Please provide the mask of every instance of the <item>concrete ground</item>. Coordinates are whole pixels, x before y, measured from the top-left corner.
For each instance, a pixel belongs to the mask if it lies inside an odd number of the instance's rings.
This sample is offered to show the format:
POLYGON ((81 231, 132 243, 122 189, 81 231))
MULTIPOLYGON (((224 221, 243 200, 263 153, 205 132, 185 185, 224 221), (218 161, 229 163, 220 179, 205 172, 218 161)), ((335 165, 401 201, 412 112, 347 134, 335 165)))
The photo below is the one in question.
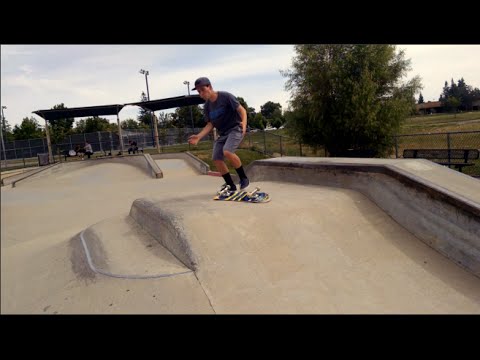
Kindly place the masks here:
POLYGON ((147 313, 151 314, 302 313, 338 314, 361 313, 480 313, 480 279, 426 245, 397 223, 365 196, 353 190, 270 181, 254 183, 272 196, 272 201, 266 204, 219 202, 211 200, 224 179, 199 174, 183 160, 164 159, 156 160, 163 172, 164 178, 156 179, 132 163, 110 162, 102 160, 60 164, 17 183, 16 187, 1 187, 1 313, 64 314, 147 313), (164 248, 129 215, 133 202, 138 199, 173 215, 190 241, 199 268, 193 272, 164 248))

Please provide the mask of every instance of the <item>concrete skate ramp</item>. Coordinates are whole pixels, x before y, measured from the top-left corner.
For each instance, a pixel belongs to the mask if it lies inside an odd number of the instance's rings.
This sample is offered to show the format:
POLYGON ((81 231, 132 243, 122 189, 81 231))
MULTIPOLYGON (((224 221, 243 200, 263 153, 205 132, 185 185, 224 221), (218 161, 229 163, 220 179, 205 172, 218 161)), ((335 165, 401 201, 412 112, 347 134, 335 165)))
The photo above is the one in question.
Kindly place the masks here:
POLYGON ((189 152, 184 152, 180 153, 175 153, 155 154, 151 156, 155 160, 173 159, 178 160, 182 160, 191 167, 199 174, 207 174, 210 170, 209 165, 200 159, 189 152))
POLYGON ((158 240, 188 267, 194 270, 215 311, 219 313, 405 313, 480 312, 480 280, 426 245, 396 222, 364 195, 354 190, 312 185, 302 185, 283 182, 258 181, 254 183, 272 195, 271 203, 257 204, 213 201, 211 192, 204 191, 188 197, 174 196, 157 199, 137 199, 133 204, 130 214, 140 226, 158 240))
MULTIPOLYGON (((395 207, 409 207, 423 218, 450 218, 450 207, 458 208, 459 218, 438 223, 443 226, 475 212, 479 187, 469 177, 425 161, 400 161, 360 160, 352 165, 352 159, 328 159, 325 165, 337 167, 331 172, 283 165, 255 164, 247 170, 252 179, 252 186, 259 186, 271 195, 272 201, 266 204, 216 202, 211 199, 223 180, 209 176, 175 176, 177 164, 165 167, 165 176, 160 182, 142 169, 127 164, 85 160, 79 169, 71 168, 75 176, 69 176, 65 168, 49 169, 50 175, 38 175, 37 180, 22 180, 17 188, 2 187, 2 237, 1 305, 3 313, 373 313, 480 313, 480 279, 428 246, 393 217, 395 207), (416 195, 447 204, 445 209, 404 197, 396 176, 374 171, 353 171, 360 164, 370 169, 394 166, 408 174, 404 189, 413 188, 416 195), (116 278, 89 271, 84 249, 78 236, 83 231, 95 268, 117 275, 155 275, 169 274, 189 268, 196 272, 162 278, 116 278), (372 195, 350 185, 357 183, 372 186, 372 195), (392 199, 394 210, 384 207, 378 196, 392 199), (84 186, 82 180, 96 176, 98 181, 84 186), (421 190, 421 185, 407 185, 414 181, 432 190, 421 190), (153 237, 164 247, 153 245, 153 237), (298 181, 315 182, 319 184, 302 184, 298 181), (125 215, 129 210, 135 222, 125 215), (449 200, 449 192, 458 196, 449 200)), ((270 161, 286 160, 287 164, 302 160, 288 158, 270 161)), ((311 159, 312 165, 322 159, 311 159)))
POLYGON ((131 279, 138 279, 157 278, 185 274, 191 272, 157 241, 148 234, 128 215, 105 220, 90 227, 79 234, 90 267, 94 272, 113 277, 131 279))
POLYGON ((247 170, 252 181, 275 180, 306 184, 311 184, 357 190, 369 198, 400 224, 427 244, 480 277, 480 182, 471 177, 426 160, 397 160, 377 159, 305 158, 283 158, 255 161, 247 170))
POLYGON ((91 185, 96 183, 118 181, 126 180, 132 177, 144 176, 156 178, 161 178, 157 165, 152 159, 148 159, 149 154, 134 156, 96 159, 58 163, 23 174, 16 175, 13 179, 4 179, 4 185, 11 184, 14 186, 18 186, 26 182, 40 182, 44 180, 51 182, 52 176, 63 183, 91 185))
POLYGON ((161 170, 164 177, 174 178, 185 177, 190 177, 195 176, 200 174, 200 172, 183 159, 176 159, 174 158, 170 159, 166 158, 156 159, 154 157, 156 163, 161 170))

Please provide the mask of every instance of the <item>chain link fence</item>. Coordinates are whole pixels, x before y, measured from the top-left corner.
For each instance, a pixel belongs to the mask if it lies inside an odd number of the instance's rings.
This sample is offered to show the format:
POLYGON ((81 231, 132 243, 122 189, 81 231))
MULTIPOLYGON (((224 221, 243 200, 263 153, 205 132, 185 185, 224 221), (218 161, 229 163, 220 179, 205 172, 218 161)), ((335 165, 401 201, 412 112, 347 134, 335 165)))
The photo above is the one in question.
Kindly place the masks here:
MULTIPOLYGON (((467 149, 475 149, 480 151, 480 131, 463 131, 459 132, 451 132, 437 133, 417 134, 399 135, 395 136, 395 158, 403 158, 403 151, 407 149, 440 149, 444 150, 467 149)), ((480 159, 468 160, 475 165, 466 167, 463 171, 466 174, 476 176, 480 176, 480 159)))
MULTIPOLYGON (((110 132, 112 131, 75 134, 69 135, 57 143, 52 143, 52 152, 55 162, 61 162, 68 150, 74 150, 78 147, 83 148, 86 142, 90 143, 94 152, 98 155, 112 155, 117 154, 120 150, 124 152, 128 151, 130 141, 135 141, 140 149, 155 148, 155 141, 149 129, 122 129, 123 144, 125 148, 121 149, 120 138, 117 132, 110 132)), ((5 142, 5 151, 0 148, 0 166, 2 170, 8 170, 39 165, 39 156, 48 153, 48 147, 46 138, 37 138, 39 139, 18 140, 5 142)), ((159 128, 159 143, 162 151, 175 151, 174 145, 188 144, 188 138, 191 134, 201 132, 201 128, 173 128, 169 129, 163 128, 159 128)), ((213 136, 211 135, 202 139, 202 143, 207 143, 213 141, 213 136)))
MULTIPOLYGON (((394 139, 393 157, 402 158, 404 149, 480 149, 480 131, 464 131, 460 132, 453 132, 422 134, 396 135, 394 139)), ((294 139, 266 131, 251 131, 246 134, 240 148, 256 151, 270 157, 287 156, 327 156, 322 146, 316 149, 303 145, 294 139)), ((68 136, 60 142, 51 146, 56 161, 60 161, 65 151, 71 150, 78 146, 83 147, 88 140, 96 154, 105 155, 120 151, 120 140, 117 132, 94 132, 96 133, 75 134, 68 136)), ((48 152, 46 139, 29 139, 5 143, 5 153, 7 161, 7 169, 11 167, 15 168, 38 165, 37 155, 48 152)), ((158 132, 161 152, 171 152, 184 151, 185 148, 179 149, 180 145, 188 146, 187 150, 198 149, 205 150, 212 149, 214 137, 212 133, 202 139, 198 145, 190 148, 188 144, 188 137, 192 134, 200 132, 202 128, 160 128, 158 132)), ((135 141, 140 149, 155 149, 155 142, 149 129, 127 129, 122 131, 124 147, 123 151, 128 151, 130 141, 135 141)), ((474 166, 470 166, 464 169, 464 173, 480 177, 480 160, 476 159, 474 166)), ((1 167, 5 168, 5 159, 2 151, 1 158, 1 167)))
POLYGON ((257 131, 253 132, 248 132, 239 148, 248 149, 259 152, 265 155, 276 157, 281 156, 326 156, 325 151, 323 146, 316 149, 304 145, 292 138, 285 136, 272 133, 268 131, 257 131))

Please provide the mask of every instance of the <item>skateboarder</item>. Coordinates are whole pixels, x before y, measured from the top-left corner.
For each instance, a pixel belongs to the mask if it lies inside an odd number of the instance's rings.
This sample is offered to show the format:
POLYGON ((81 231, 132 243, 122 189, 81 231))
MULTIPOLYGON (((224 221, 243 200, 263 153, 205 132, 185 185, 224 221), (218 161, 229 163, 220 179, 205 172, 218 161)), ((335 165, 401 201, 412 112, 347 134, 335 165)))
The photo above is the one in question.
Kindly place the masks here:
POLYGON ((245 109, 231 93, 224 91, 214 91, 209 79, 205 77, 200 77, 195 82, 195 86, 192 90, 197 90, 201 98, 205 100, 204 110, 205 118, 207 123, 200 133, 189 136, 189 143, 195 145, 215 127, 220 135, 214 144, 212 159, 216 167, 226 182, 219 191, 221 191, 228 185, 231 191, 236 191, 237 188, 232 179, 224 159, 227 158, 238 174, 240 179, 240 189, 243 190, 247 188, 249 184, 249 180, 245 174, 240 158, 234 153, 245 136, 247 124, 247 114, 245 109))

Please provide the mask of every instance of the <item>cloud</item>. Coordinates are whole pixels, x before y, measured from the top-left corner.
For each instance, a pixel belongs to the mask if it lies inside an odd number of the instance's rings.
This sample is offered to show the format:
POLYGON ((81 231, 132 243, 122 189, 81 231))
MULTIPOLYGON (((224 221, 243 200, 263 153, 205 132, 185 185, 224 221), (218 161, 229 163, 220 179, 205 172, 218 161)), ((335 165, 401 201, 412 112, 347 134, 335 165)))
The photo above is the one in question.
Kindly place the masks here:
MULTIPOLYGON (((63 103, 68 107, 75 107, 134 102, 140 101, 142 92, 147 92, 144 75, 138 73, 141 68, 149 71, 148 79, 150 98, 155 99, 185 95, 189 92, 183 82, 187 80, 192 84, 199 76, 209 76, 216 90, 228 91, 245 99, 249 105, 259 111, 261 105, 268 101, 279 102, 285 110, 290 94, 284 90, 286 79, 279 72, 290 67, 294 54, 293 45, 1 45, 1 51, 1 102, 8 106, 5 115, 10 125, 20 124, 24 117, 36 117, 31 112, 35 110, 52 108, 56 104, 63 103)), ((397 45, 406 50, 406 58, 412 58, 412 70, 408 74, 407 79, 420 74, 424 88, 422 92, 426 101, 438 99, 445 80, 464 78, 468 85, 480 87, 480 73, 477 69, 480 62, 480 45, 397 45)), ((139 108, 129 107, 121 112, 122 119, 128 114, 135 118, 139 108)))

